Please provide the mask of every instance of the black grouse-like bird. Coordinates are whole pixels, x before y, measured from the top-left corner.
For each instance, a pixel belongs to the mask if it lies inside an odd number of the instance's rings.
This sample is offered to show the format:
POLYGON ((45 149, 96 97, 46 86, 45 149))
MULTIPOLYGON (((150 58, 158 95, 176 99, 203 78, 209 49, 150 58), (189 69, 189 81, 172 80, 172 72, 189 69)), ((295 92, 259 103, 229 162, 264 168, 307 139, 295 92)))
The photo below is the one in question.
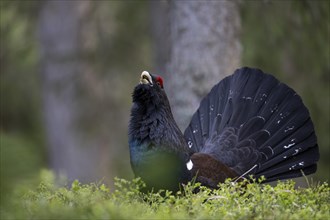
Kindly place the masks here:
POLYGON ((179 129, 173 117, 168 99, 164 90, 162 78, 144 71, 141 75, 140 82, 135 88, 133 94, 133 103, 129 128, 129 141, 131 165, 136 176, 140 176, 146 183, 148 188, 177 190, 180 183, 185 183, 196 176, 196 180, 209 187, 216 188, 219 182, 224 182, 226 178, 247 177, 251 175, 256 178, 264 175, 267 181, 292 178, 315 173, 319 156, 319 151, 313 124, 308 110, 304 105, 300 97, 295 91, 272 76, 264 73, 260 69, 242 68, 237 70, 234 74, 225 78, 218 83, 201 102, 184 134, 179 129))

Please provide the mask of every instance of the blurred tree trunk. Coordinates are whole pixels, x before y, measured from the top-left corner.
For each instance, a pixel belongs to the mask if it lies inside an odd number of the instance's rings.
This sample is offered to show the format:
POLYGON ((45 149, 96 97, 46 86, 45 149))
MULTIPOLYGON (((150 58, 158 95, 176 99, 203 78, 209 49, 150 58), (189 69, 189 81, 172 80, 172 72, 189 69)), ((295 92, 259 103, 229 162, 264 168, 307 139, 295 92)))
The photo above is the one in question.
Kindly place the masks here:
POLYGON ((152 43, 152 49, 154 53, 153 62, 155 67, 152 71, 156 73, 163 74, 166 72, 166 63, 168 62, 170 49, 169 28, 170 30, 169 23, 169 16, 168 18, 169 6, 168 1, 164 0, 158 1, 150 1, 151 26, 151 30, 153 38, 152 43))
MULTIPOLYGON (((219 80, 230 74, 239 67, 240 61, 241 49, 239 36, 240 26, 240 20, 237 2, 233 1, 171 1, 167 4, 161 1, 157 6, 162 8, 163 15, 155 14, 152 20, 167 14, 169 26, 168 43, 164 41, 156 43, 156 52, 157 56, 169 56, 161 58, 165 67, 166 73, 165 87, 171 103, 174 116, 181 129, 184 130, 188 124, 193 113, 197 108, 201 100, 219 80), (166 54, 162 48, 169 46, 169 52, 166 54)), ((162 33, 166 36, 166 31, 162 33)), ((167 28, 162 27, 164 31, 167 28)))
POLYGON ((77 179, 85 182, 95 180, 101 176, 100 171, 100 145, 92 138, 87 135, 81 123, 82 116, 85 110, 81 102, 82 93, 86 92, 81 85, 82 80, 92 68, 89 63, 84 60, 83 46, 84 26, 91 6, 89 1, 54 1, 50 0, 43 3, 39 20, 39 34, 41 58, 41 68, 43 91, 43 102, 46 132, 47 138, 47 144, 51 166, 56 172, 66 175, 70 180, 77 179))

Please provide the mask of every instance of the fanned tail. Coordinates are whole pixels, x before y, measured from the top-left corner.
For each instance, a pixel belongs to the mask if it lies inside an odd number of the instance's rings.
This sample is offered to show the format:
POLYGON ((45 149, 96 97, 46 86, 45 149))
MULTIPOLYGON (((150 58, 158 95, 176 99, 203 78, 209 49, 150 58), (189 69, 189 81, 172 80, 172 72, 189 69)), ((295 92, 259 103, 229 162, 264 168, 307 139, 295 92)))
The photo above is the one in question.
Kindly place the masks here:
POLYGON ((259 70, 246 67, 236 70, 234 74, 220 81, 201 102, 184 134, 189 146, 194 153, 200 152, 208 154, 229 167, 240 175, 252 168, 249 175, 253 173, 255 177, 265 176, 268 181, 299 177, 303 173, 307 175, 316 172, 316 164, 319 159, 319 151, 313 124, 309 112, 296 92, 285 84, 281 83, 274 77, 259 70))

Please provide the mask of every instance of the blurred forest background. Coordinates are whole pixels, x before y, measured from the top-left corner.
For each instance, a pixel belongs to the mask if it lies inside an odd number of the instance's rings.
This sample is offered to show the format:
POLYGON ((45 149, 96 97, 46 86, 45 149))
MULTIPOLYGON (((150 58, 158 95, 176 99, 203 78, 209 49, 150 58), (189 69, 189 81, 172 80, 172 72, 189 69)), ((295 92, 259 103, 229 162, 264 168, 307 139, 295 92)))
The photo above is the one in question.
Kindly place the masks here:
MULTIPOLYGON (((8 1, 1 0, 0 16, 1 38, 0 60, 1 64, 1 114, 0 140, 1 148, 1 199, 17 185, 32 183, 42 168, 49 168, 68 176, 70 180, 77 178, 83 182, 103 180, 111 184, 113 177, 133 178, 130 166, 127 138, 127 131, 131 102, 131 92, 138 81, 140 73, 145 70, 165 76, 165 88, 170 78, 165 71, 168 44, 166 36, 167 23, 164 17, 174 15, 166 12, 173 6, 167 1, 8 1)), ((310 112, 316 128, 321 154, 318 172, 313 176, 314 180, 329 181, 330 91, 330 54, 329 36, 330 24, 330 1, 272 1, 235 1, 236 17, 240 43, 238 61, 215 79, 205 78, 211 86, 224 75, 228 75, 241 66, 257 67, 272 74, 295 89, 302 97, 310 112)), ((174 96, 169 92, 170 100, 174 100, 173 108, 176 113, 174 96)), ((230 60, 223 54, 223 60, 230 60)), ((205 5, 211 2, 203 1, 205 5)))

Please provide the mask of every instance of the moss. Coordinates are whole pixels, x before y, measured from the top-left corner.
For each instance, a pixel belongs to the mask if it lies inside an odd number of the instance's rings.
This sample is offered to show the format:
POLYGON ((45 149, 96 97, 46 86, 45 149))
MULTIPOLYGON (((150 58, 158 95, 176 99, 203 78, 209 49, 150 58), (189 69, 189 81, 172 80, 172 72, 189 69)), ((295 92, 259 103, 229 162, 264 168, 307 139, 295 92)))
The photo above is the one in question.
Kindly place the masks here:
POLYGON ((320 184, 306 188, 296 188, 293 181, 278 182, 276 186, 267 185, 256 182, 252 184, 227 182, 220 185, 220 189, 212 191, 197 184, 189 184, 183 187, 182 191, 175 193, 163 190, 155 193, 144 194, 139 191, 146 186, 139 178, 129 181, 122 179, 115 179, 116 189, 110 189, 102 183, 81 184, 77 179, 69 186, 58 188, 54 182, 55 178, 52 173, 44 171, 39 186, 34 190, 20 190, 13 196, 7 209, 1 211, 1 219, 186 219, 190 218, 199 219, 323 219, 329 218, 330 200, 330 189, 327 183, 320 184), (196 187, 200 189, 196 194, 196 187))

